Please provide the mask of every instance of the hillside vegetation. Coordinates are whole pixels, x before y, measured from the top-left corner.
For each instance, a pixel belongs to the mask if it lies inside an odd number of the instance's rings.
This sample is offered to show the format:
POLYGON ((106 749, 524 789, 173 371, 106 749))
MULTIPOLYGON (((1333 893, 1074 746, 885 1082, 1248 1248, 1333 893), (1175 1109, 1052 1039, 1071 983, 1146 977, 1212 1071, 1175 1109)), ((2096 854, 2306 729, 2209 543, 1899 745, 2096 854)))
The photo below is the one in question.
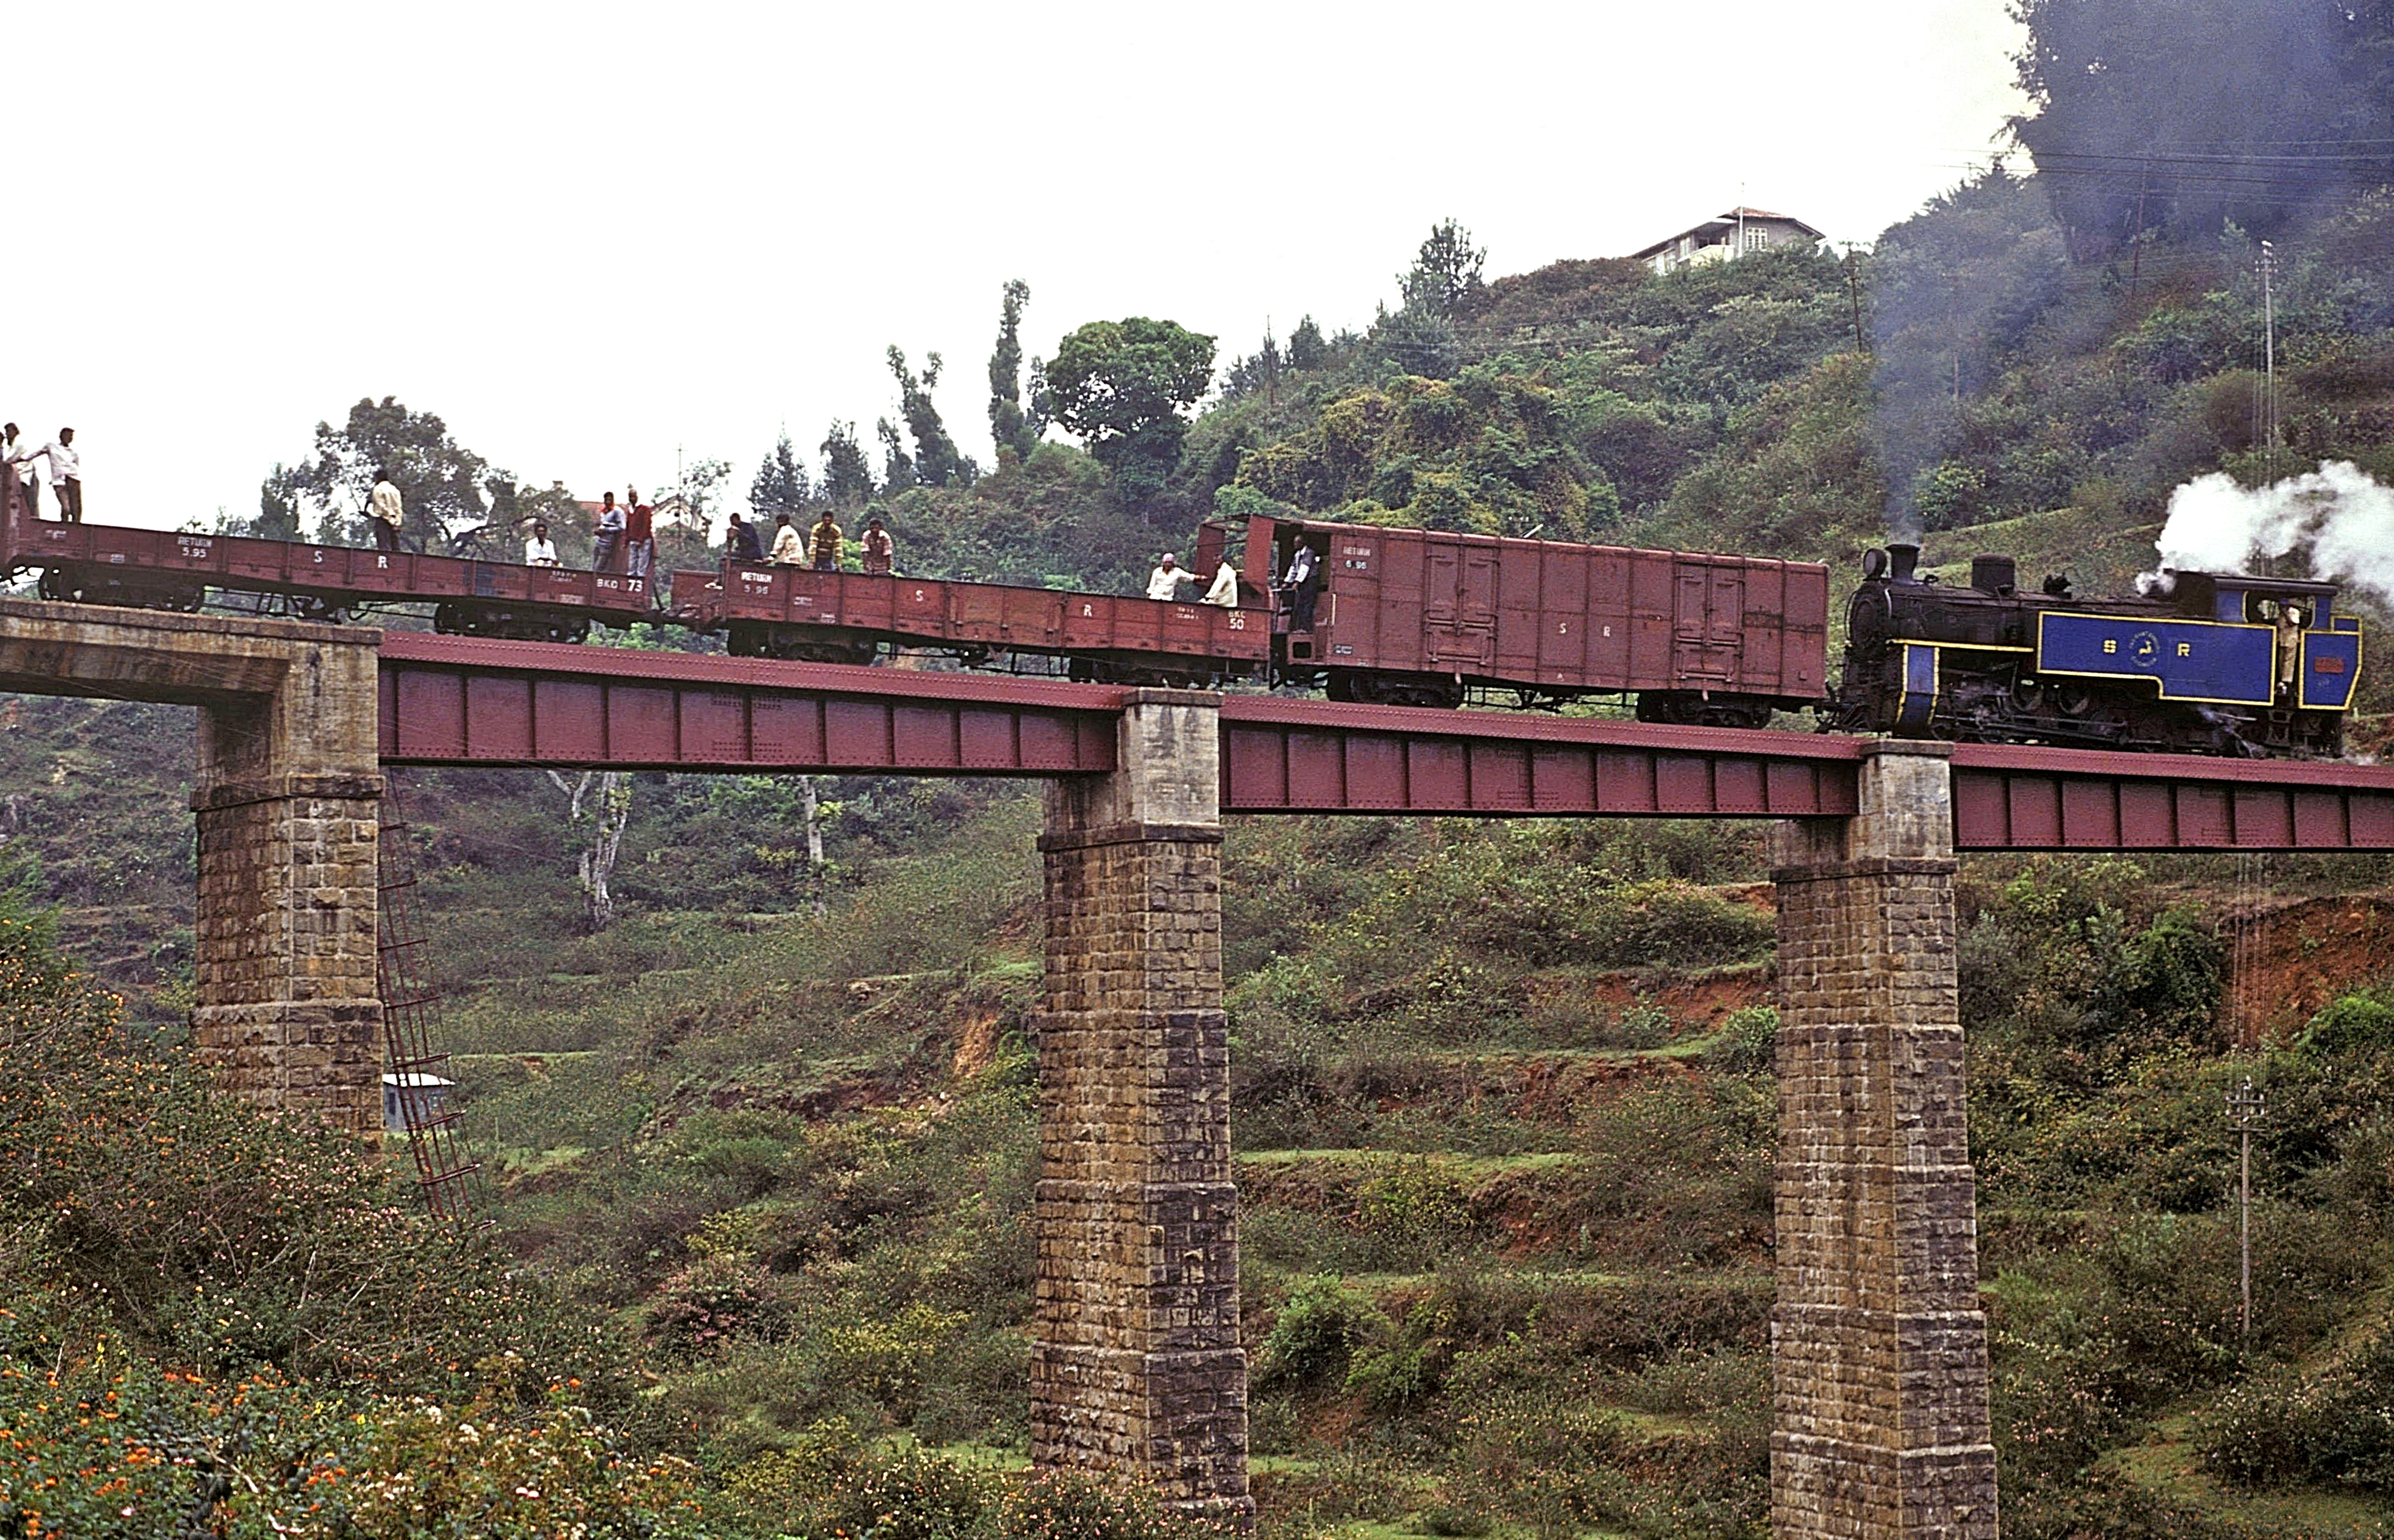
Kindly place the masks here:
MULTIPOLYGON (((1005 782, 428 771, 400 774, 469 1136, 491 1178, 490 1228, 431 1225, 387 1166, 221 1096, 192 1070, 189 714, 124 702, 0 700, 0 1533, 1194 1539, 1139 1494, 1025 1471, 1039 933, 1034 792, 1005 782), (609 924, 577 875, 602 821, 621 819, 609 924)), ((1232 356, 1164 319, 1091 321, 1025 369, 1028 288, 1005 289, 984 467, 940 419, 926 369, 891 349, 897 416, 768 453, 744 494, 756 513, 884 512, 910 571, 1123 590, 1202 516, 1265 513, 1851 561, 1893 531, 1922 531, 1934 566, 1994 550, 2110 592, 2149 564, 2173 488, 2215 470, 2249 486, 2341 459, 2394 478, 2394 282, 2385 7, 2194 7, 2203 24, 2173 32, 2151 7, 2028 0, 2033 166, 1977 174, 1854 254, 1778 249, 1667 276, 1598 258, 1493 277, 1460 224, 1434 226, 1371 327, 1329 335, 1310 321, 1232 356), (2260 241, 2272 242, 2278 437, 2262 434, 2260 241), (2144 168, 2131 197, 2099 169, 2127 155, 2144 168)), ((1774 902, 1754 824, 1232 819, 1223 902, 1259 1523, 1271 1536, 1754 1537, 1768 1533, 1774 902)), ((2382 859, 1967 860, 1960 975, 2006 1532, 2018 1537, 2374 1535, 2394 1521, 2394 875, 2382 859), (2240 1329, 2234 1160, 2222 1097, 2249 1077, 2270 1099, 2255 1154, 2253 1331, 2240 1329)), ((438 415, 368 399, 267 482, 253 529, 292 534, 381 457, 402 465, 421 539, 545 511, 575 551, 580 517, 459 446, 438 415)), ((2394 670, 2370 666, 2359 742, 2387 742, 2394 670)), ((696 516, 740 495, 728 467, 698 466, 680 491, 696 516)), ((665 564, 713 559, 696 520, 668 528, 665 564)), ((2387 596, 2352 596, 2375 633, 2387 596)))

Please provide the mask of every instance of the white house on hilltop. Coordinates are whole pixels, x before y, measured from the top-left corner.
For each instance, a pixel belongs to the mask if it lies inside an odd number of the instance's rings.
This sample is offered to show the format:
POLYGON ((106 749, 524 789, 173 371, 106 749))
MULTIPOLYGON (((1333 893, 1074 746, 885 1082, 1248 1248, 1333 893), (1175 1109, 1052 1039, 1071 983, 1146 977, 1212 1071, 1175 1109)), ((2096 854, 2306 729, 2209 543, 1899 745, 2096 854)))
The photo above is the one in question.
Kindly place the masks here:
POLYGON ((1820 231, 1792 217, 1746 207, 1738 207, 1633 254, 1632 259, 1648 263, 1659 275, 1703 263, 1728 260, 1745 253, 1783 245, 1816 243, 1822 238, 1820 231))

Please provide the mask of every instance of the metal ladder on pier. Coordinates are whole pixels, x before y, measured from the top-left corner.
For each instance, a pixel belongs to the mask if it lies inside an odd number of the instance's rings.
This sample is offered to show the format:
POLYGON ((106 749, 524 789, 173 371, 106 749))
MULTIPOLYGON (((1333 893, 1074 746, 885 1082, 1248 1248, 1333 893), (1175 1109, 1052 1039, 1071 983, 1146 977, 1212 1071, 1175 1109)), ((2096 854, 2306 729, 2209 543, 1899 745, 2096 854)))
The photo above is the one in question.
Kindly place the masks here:
POLYGON ((439 998, 427 959, 427 942, 416 907, 416 872, 404 808, 393 777, 382 801, 378 852, 378 990, 383 1006, 388 1084, 415 1164, 419 1193, 430 1214, 464 1220, 487 1207, 480 1165, 468 1158, 458 1127, 462 1114, 447 1106, 449 1054, 432 1050, 439 1021, 439 998))

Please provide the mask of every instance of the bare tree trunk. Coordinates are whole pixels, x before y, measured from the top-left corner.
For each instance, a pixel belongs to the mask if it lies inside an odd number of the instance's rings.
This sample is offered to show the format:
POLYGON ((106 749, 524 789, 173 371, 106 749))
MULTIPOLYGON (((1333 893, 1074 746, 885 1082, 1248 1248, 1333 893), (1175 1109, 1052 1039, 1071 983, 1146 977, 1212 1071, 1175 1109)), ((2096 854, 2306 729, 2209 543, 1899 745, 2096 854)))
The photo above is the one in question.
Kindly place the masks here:
POLYGON ((630 776, 626 771, 600 772, 594 846, 581 857, 580 873, 589 925, 595 933, 612 927, 615 913, 608 882, 616 862, 631 807, 630 776))
POLYGON ((570 796, 569 819, 577 823, 582 816, 585 796, 593 780, 593 772, 585 770, 574 783, 569 783, 561 772, 552 770, 546 772, 556 786, 570 796))
POLYGON ((799 776, 809 865, 809 884, 812 894, 811 908, 816 918, 821 919, 827 915, 827 904, 822 877, 824 859, 818 784, 816 776, 799 776))
POLYGON ((585 918, 594 934, 611 927, 615 915, 609 882, 617 859, 631 807, 631 776, 623 771, 584 772, 572 783, 559 771, 548 770, 552 783, 570 796, 569 820, 579 823, 595 780, 597 792, 596 823, 592 847, 581 853, 578 863, 578 880, 585 900, 585 918))

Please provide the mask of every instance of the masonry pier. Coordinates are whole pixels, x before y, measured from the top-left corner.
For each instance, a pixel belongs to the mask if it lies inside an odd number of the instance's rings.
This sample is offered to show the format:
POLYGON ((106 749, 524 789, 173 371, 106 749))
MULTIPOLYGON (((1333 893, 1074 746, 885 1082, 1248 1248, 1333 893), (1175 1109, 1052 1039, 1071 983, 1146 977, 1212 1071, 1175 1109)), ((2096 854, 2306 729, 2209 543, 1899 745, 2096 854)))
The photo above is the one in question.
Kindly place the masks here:
POLYGON ((376 737, 377 629, 10 600, 0 634, 0 690, 180 704, 198 706, 196 998, 191 1021, 195 1057, 234 1092, 260 1106, 315 1116, 374 1145, 381 1139, 376 863, 380 789, 376 737))
POLYGON ((1865 746, 1856 817, 1782 822, 1773 834, 1782 1018, 1776 1045, 1781 1121, 1776 1171, 1777 1303, 1773 1317, 1772 1526, 1778 1540, 1995 1540, 1996 1481, 1989 1416, 1986 1322, 1979 1304, 1974 1181, 1967 1156, 1963 1042, 1958 1018, 1950 745, 1887 740, 1865 746))
POLYGON ((1230 1166, 1228 1037, 1221 982, 1217 696, 1190 691, 1135 690, 1124 697, 1114 771, 1049 783, 1045 835, 1046 994, 1038 1023, 1042 1168, 1033 1207, 1037 1257, 1031 1395, 1034 1462, 1113 1471, 1154 1484, 1174 1506, 1243 1520, 1254 1511, 1247 1482, 1247 1363, 1240 1343, 1236 1203, 1230 1166))

